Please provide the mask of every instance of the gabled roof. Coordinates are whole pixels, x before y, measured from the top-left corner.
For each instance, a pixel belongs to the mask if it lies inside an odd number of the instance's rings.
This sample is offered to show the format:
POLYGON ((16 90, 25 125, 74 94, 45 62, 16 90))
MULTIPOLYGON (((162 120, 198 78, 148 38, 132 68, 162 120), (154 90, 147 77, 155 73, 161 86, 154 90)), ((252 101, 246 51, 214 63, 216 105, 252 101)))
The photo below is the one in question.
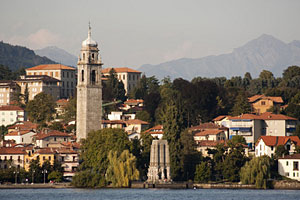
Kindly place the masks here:
POLYGON ((253 119, 251 120, 256 119, 260 120, 261 118, 260 116, 252 114, 241 114, 243 115, 235 116, 229 116, 228 118, 229 120, 233 120, 248 119, 253 119))
POLYGON ((212 123, 201 123, 203 124, 198 124, 200 125, 190 127, 189 130, 199 130, 212 129, 216 129, 221 128, 218 124, 212 123))
POLYGON ((24 111, 24 109, 22 109, 22 108, 18 106, 8 105, 3 105, 5 106, 0 106, 0 111, 24 111))
POLYGON ((296 120, 294 121, 298 120, 295 118, 280 114, 274 114, 270 112, 266 112, 264 113, 263 113, 259 116, 264 120, 296 120))
POLYGON ((26 130, 30 130, 37 129, 38 125, 38 124, 33 123, 29 121, 22 121, 24 122, 20 122, 12 126, 8 127, 8 129, 13 129, 26 130))
POLYGON ((71 135, 67 133, 62 132, 55 130, 43 130, 43 131, 35 135, 36 139, 39 140, 49 137, 71 137, 71 135))
POLYGON ((252 103, 258 100, 263 99, 268 99, 273 101, 277 103, 283 103, 283 101, 281 97, 271 97, 263 95, 255 95, 253 96, 248 98, 248 100, 251 104, 252 103))
POLYGON ((14 131, 13 131, 6 134, 5 136, 13 136, 24 135, 30 133, 34 133, 29 130, 24 130, 16 131, 18 130, 14 131))
POLYGON ((202 136, 213 135, 217 135, 225 131, 217 129, 212 129, 210 130, 206 130, 195 133, 194 136, 202 136))
POLYGON ((55 148, 51 148, 48 147, 44 148, 36 149, 36 153, 41 154, 55 154, 56 153, 55 149, 56 150, 55 148))
POLYGON ((213 121, 218 121, 222 120, 227 117, 229 116, 226 115, 221 115, 217 117, 212 120, 213 121))
MULTIPOLYGON (((116 73, 128 72, 135 73, 141 73, 141 72, 127 67, 123 67, 121 68, 113 68, 114 69, 116 73)), ((102 73, 109 73, 112 68, 105 68, 106 69, 102 69, 102 73)))
POLYGON ((60 64, 42 64, 44 65, 40 65, 25 69, 27 70, 25 71, 30 70, 59 70, 63 69, 68 70, 76 70, 75 68, 67 66, 60 64))
POLYGON ((148 125, 149 123, 148 122, 137 119, 132 119, 130 120, 126 120, 125 123, 128 124, 137 124, 148 125))
POLYGON ((163 134, 164 133, 163 130, 163 125, 157 125, 145 131, 145 133, 154 134, 163 134))
POLYGON ((26 148, 22 147, 1 147, 0 149, 0 153, 1 155, 6 154, 26 154, 26 148))
POLYGON ((285 145, 288 141, 292 141, 293 142, 297 145, 300 145, 300 140, 298 136, 261 136, 256 143, 257 146, 259 142, 262 139, 266 146, 274 146, 285 145))

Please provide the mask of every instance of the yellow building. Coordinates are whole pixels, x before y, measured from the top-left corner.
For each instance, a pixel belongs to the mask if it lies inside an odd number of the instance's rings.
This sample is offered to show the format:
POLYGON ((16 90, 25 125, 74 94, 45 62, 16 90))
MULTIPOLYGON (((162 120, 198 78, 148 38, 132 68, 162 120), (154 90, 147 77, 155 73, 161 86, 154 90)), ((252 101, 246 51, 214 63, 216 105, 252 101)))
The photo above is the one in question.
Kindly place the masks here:
POLYGON ((252 106, 254 112, 258 114, 264 113, 268 111, 268 109, 272 108, 274 106, 278 105, 282 105, 283 103, 283 101, 281 97, 271 97, 263 95, 255 95, 249 98, 248 99, 252 106))
POLYGON ((56 152, 54 149, 50 148, 42 148, 40 149, 30 149, 26 150, 27 154, 25 156, 25 165, 24 167, 26 171, 28 171, 30 167, 30 163, 32 159, 33 160, 39 159, 40 166, 42 166, 44 162, 48 160, 52 166, 54 163, 55 158, 56 160, 56 152))

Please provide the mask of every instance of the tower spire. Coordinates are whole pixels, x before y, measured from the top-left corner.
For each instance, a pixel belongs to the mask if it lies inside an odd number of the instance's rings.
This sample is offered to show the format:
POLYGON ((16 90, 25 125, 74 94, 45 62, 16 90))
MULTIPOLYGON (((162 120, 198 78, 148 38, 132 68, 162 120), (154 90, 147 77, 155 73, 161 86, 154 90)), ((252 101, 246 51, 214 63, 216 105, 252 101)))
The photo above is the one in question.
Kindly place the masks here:
POLYGON ((88 26, 89 26, 88 29, 89 27, 88 32, 88 38, 91 38, 91 31, 90 20, 88 26))

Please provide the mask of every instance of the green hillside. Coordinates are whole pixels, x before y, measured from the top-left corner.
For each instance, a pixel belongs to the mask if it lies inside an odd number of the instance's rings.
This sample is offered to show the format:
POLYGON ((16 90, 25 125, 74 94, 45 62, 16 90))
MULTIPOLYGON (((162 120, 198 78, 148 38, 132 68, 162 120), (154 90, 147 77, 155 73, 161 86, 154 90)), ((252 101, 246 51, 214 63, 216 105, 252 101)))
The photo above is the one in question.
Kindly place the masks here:
POLYGON ((3 65, 8 67, 13 71, 15 71, 21 68, 27 68, 38 65, 43 64, 51 64, 56 63, 46 57, 42 57, 35 54, 33 50, 27 49, 29 48, 19 46, 15 46, 5 43, 2 41, 0 41, 0 65, 3 65))

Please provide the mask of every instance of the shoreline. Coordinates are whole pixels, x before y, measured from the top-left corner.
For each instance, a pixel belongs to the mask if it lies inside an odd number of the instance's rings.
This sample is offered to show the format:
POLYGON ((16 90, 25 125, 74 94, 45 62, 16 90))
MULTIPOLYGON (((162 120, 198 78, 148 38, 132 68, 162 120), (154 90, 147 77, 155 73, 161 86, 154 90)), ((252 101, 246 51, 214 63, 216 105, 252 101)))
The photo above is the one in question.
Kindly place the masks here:
MULTIPOLYGON (((195 183, 183 182, 179 183, 161 184, 154 184, 142 182, 133 182, 128 189, 258 189, 253 185, 245 185, 237 183, 195 183)), ((56 183, 52 184, 50 183, 42 184, 44 183, 30 184, 0 184, 0 190, 3 189, 95 189, 93 188, 81 188, 72 186, 69 182, 67 183, 56 183)), ((270 190, 300 190, 300 182, 290 181, 273 181, 273 188, 267 188, 270 190)), ((110 187, 106 187, 104 188, 98 188, 101 189, 115 189, 110 187)), ((121 189, 126 189, 125 187, 121 189)))

